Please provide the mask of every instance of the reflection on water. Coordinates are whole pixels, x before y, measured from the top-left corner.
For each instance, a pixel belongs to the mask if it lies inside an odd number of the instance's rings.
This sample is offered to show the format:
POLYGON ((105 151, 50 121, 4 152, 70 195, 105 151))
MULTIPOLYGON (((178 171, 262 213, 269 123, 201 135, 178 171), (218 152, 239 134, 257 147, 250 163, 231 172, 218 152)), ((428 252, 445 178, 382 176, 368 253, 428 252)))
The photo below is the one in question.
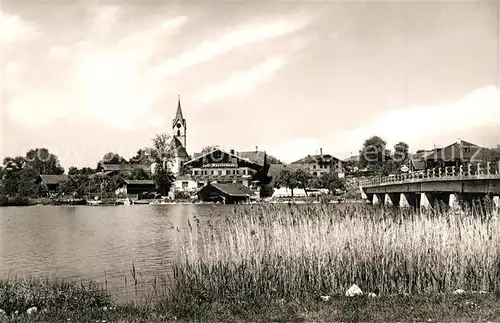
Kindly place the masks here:
POLYGON ((219 206, 217 211, 210 205, 187 205, 146 205, 99 207, 76 206, 72 207, 48 206, 0 208, 0 275, 4 277, 28 275, 38 277, 77 279, 93 279, 106 285, 108 290, 123 301, 138 299, 134 290, 130 269, 134 263, 139 281, 150 281, 155 274, 169 272, 169 266, 180 246, 180 233, 189 230, 188 219, 195 229, 194 217, 198 216, 202 219, 212 212, 228 213, 232 209, 228 206, 219 206))

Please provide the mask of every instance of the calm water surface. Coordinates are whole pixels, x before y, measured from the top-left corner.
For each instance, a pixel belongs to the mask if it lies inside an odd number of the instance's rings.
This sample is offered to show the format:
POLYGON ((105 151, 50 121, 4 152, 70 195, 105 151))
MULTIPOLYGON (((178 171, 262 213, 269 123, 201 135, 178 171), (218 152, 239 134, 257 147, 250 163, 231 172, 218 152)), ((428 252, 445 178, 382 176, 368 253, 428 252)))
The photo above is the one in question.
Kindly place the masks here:
POLYGON ((172 261, 181 244, 179 231, 185 232, 189 229, 187 221, 194 223, 193 217, 198 215, 203 222, 213 212, 228 213, 233 209, 229 206, 220 206, 187 204, 185 205, 145 205, 101 207, 73 206, 64 207, 60 206, 12 207, 0 208, 0 276, 25 276, 93 280, 105 284, 108 290, 120 301, 137 300, 145 293, 136 293, 130 271, 133 262, 139 279, 144 283, 142 289, 151 289, 150 281, 156 274, 167 272, 172 261))

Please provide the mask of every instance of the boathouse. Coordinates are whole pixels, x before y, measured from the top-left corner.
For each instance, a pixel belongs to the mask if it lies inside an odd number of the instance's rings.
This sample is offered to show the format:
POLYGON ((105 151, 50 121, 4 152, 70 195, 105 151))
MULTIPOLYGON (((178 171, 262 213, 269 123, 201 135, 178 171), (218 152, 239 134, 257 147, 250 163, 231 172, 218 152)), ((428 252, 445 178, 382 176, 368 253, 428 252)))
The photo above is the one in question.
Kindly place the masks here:
POLYGON ((132 195, 136 195, 153 192, 155 189, 155 184, 153 180, 124 180, 122 185, 120 189, 115 193, 119 194, 132 195))
POLYGON ((255 193, 249 188, 239 183, 209 183, 197 192, 196 194, 201 201, 206 202, 217 202, 227 204, 232 204, 248 202, 251 198, 255 197, 255 193))
POLYGON ((36 184, 46 185, 48 192, 53 192, 57 190, 60 184, 61 183, 67 180, 68 180, 68 176, 64 174, 60 175, 39 175, 36 181, 36 184))

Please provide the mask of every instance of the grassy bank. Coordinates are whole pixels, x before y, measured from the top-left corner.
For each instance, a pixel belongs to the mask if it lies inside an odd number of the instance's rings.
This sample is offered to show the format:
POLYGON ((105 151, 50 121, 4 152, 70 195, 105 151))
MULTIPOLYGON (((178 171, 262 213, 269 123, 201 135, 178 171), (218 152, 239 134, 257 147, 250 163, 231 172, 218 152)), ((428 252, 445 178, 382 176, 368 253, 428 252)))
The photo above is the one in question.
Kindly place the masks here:
POLYGON ((292 321, 297 322, 326 321, 330 322, 337 321, 353 322, 362 321, 376 321, 380 322, 397 321, 498 321, 500 317, 500 297, 493 294, 475 293, 467 293, 462 295, 444 294, 426 295, 396 295, 371 298, 365 296, 355 297, 335 296, 327 301, 317 298, 308 298, 301 301, 276 298, 265 302, 251 303, 230 299, 219 302, 205 302, 199 299, 194 310, 186 311, 177 304, 162 302, 151 304, 115 304, 109 294, 95 284, 89 283, 51 282, 43 280, 24 280, 15 282, 0 281, 0 309, 4 310, 5 314, 0 313, 0 322, 154 322, 178 321, 182 322, 195 321, 227 322, 242 321, 292 321), (35 306, 36 311, 31 310, 31 314, 26 313, 35 306))
POLYGON ((10 318, 16 310, 22 313, 34 305, 40 310, 36 314, 15 316, 21 321, 97 321, 143 322, 158 321, 378 321, 500 321, 500 221, 498 216, 483 210, 474 214, 397 211, 353 206, 318 205, 255 205, 236 208, 231 216, 213 215, 199 224, 199 231, 194 223, 184 239, 185 244, 172 268, 172 276, 164 279, 168 283, 159 290, 152 283, 151 292, 159 295, 157 301, 144 304, 116 305, 109 295, 94 285, 40 281, 0 283, 0 306, 10 318), (355 283, 365 292, 363 296, 345 297, 345 290, 355 283), (464 289, 466 293, 454 296, 455 289, 464 289), (377 294, 374 298, 366 296, 369 292, 377 294))

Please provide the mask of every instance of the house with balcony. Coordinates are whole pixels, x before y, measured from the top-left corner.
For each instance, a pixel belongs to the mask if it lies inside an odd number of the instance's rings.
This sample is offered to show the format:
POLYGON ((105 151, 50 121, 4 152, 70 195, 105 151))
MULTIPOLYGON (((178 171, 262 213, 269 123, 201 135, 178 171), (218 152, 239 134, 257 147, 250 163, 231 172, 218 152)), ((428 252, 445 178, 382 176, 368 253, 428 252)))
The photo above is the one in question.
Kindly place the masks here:
POLYGON ((221 149, 216 149, 212 151, 204 154, 194 154, 194 158, 184 163, 183 168, 183 173, 182 180, 175 182, 180 182, 183 188, 191 189, 195 184, 198 189, 211 183, 228 184, 236 183, 255 190, 269 183, 269 179, 267 175, 269 168, 266 159, 266 153, 263 151, 242 151, 238 152, 231 150, 228 152, 221 149))
POLYGON ((338 173, 343 176, 343 171, 342 162, 337 158, 329 154, 323 154, 322 148, 320 148, 320 154, 316 155, 309 155, 303 158, 293 162, 289 165, 295 165, 300 166, 307 171, 313 176, 319 177, 326 173, 333 171, 338 173))
POLYGON ((469 164, 475 164, 483 161, 484 155, 488 150, 488 149, 472 143, 463 140, 459 140, 445 147, 435 148, 431 150, 421 150, 411 156, 411 169, 415 171, 437 168, 449 167, 453 166, 458 167, 461 165, 466 166, 469 164))

